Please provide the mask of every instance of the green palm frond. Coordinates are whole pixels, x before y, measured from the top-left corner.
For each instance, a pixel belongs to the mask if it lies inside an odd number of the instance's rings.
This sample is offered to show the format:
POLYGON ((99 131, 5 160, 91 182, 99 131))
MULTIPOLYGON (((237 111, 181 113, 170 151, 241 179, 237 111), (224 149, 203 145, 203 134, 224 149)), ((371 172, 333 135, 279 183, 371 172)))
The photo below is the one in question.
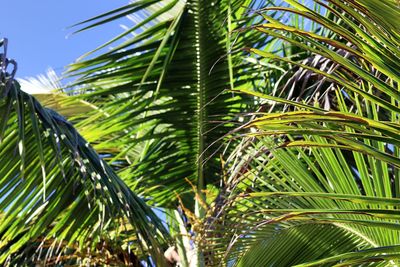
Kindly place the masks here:
MULTIPOLYGON (((398 118, 399 108, 399 66, 400 58, 398 26, 395 19, 400 13, 396 1, 326 1, 314 1, 320 9, 311 9, 308 5, 289 0, 290 7, 284 6, 270 7, 260 11, 266 22, 252 28, 305 51, 318 61, 292 58, 267 49, 248 49, 270 63, 276 61, 285 62, 296 67, 299 72, 312 73, 318 78, 313 81, 308 78, 307 83, 311 98, 301 98, 285 99, 248 90, 241 90, 265 100, 263 106, 268 108, 272 105, 276 113, 259 113, 254 115, 254 119, 242 128, 246 137, 228 161, 231 169, 226 178, 226 185, 209 214, 211 219, 206 225, 203 233, 207 238, 204 245, 209 254, 207 259, 213 264, 245 264, 258 262, 266 265, 280 259, 287 260, 287 266, 390 266, 398 263, 399 227, 399 144, 400 139, 398 118), (290 14, 296 14, 318 25, 324 30, 314 31, 271 18, 269 12, 277 10, 290 14), (325 235, 320 248, 331 246, 332 251, 317 255, 311 250, 308 259, 300 254, 305 241, 313 242, 314 234, 325 235), (294 229, 298 227, 309 227, 310 232, 301 239, 288 236, 280 240, 281 229, 294 229), (336 251, 335 239, 353 245, 341 252, 336 251), (292 247, 284 255, 278 251, 269 253, 271 248, 285 245, 292 247), (318 227, 327 224, 335 227, 320 232, 318 227), (321 105, 321 95, 325 97, 329 105, 321 105), (334 33, 328 37, 321 33, 328 32, 334 33), (273 106, 274 101, 286 106, 273 106), (230 244, 228 251, 223 244, 230 244), (343 233, 341 237, 335 235, 343 233)), ((302 92, 302 80, 294 84, 294 89, 302 92)))
POLYGON ((100 55, 81 60, 70 67, 70 73, 79 76, 76 86, 81 86, 78 96, 97 106, 108 113, 108 117, 98 117, 98 113, 94 113, 77 125, 88 140, 94 143, 96 149, 111 154, 109 159, 126 182, 133 188, 137 188, 157 204, 170 206, 176 203, 176 195, 180 194, 186 205, 192 206, 193 195, 184 196, 193 189, 184 179, 188 178, 198 189, 205 189, 207 184, 215 184, 221 172, 221 163, 218 154, 222 153, 221 146, 224 135, 236 126, 229 120, 235 120, 238 113, 248 110, 252 103, 247 96, 233 95, 227 89, 262 83, 263 78, 253 74, 260 71, 260 65, 245 61, 238 49, 257 43, 257 48, 271 45, 272 41, 259 41, 261 33, 240 33, 233 31, 249 25, 260 18, 256 16, 244 16, 251 10, 259 7, 259 3, 250 0, 204 1, 136 1, 126 6, 84 22, 85 30, 129 14, 137 23, 122 34, 100 48, 112 43, 116 47, 100 55), (125 41, 121 39, 132 33, 125 41))
MULTIPOLYGON (((68 262, 74 264, 90 261, 92 253, 98 253, 130 231, 128 238, 131 248, 123 247, 118 249, 129 251, 138 259, 148 261, 147 254, 152 255, 154 261, 163 264, 163 253, 168 241, 168 234, 160 220, 147 205, 126 186, 115 173, 100 157, 65 118, 52 110, 42 107, 34 97, 20 90, 18 82, 13 79, 14 71, 11 75, 5 71, 12 62, 2 55, 1 61, 0 102, 0 213, 0 264, 13 265, 58 262, 68 262)), ((94 258, 92 265, 98 260, 94 258)))
POLYGON ((270 237, 264 236, 263 239, 252 245, 238 263, 237 266, 295 266, 299 263, 307 262, 311 259, 334 256, 358 249, 367 245, 365 241, 360 237, 337 226, 326 224, 314 224, 300 224, 273 230, 269 229, 269 231, 274 233, 270 237))

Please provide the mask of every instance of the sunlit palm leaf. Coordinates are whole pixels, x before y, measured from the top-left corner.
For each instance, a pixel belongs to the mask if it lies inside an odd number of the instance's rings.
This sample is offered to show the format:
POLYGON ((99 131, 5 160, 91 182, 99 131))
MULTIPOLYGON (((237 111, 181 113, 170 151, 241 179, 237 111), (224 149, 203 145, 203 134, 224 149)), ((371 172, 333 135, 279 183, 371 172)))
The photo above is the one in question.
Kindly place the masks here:
POLYGON ((234 124, 225 122, 235 118, 235 114, 245 110, 252 102, 246 102, 247 96, 235 96, 225 90, 247 84, 251 86, 262 80, 260 76, 252 74, 260 70, 260 66, 243 61, 240 53, 230 52, 258 42, 258 47, 263 47, 271 41, 259 41, 260 32, 255 34, 239 34, 233 30, 251 24, 252 19, 260 20, 255 16, 244 17, 245 13, 258 6, 257 1, 246 0, 224 1, 137 1, 120 9, 88 21, 89 28, 129 14, 139 22, 116 39, 115 48, 99 56, 84 60, 71 66, 70 72, 81 76, 76 85, 83 86, 79 92, 82 98, 95 104, 110 115, 105 118, 98 118, 98 114, 94 114, 78 125, 88 139, 99 144, 94 147, 99 150, 112 151, 110 159, 116 167, 120 169, 120 173, 132 188, 136 187, 157 204, 172 205, 176 199, 176 194, 180 194, 186 205, 192 206, 192 194, 186 199, 184 194, 193 190, 186 178, 201 190, 219 180, 221 165, 218 155, 221 143, 219 139, 233 128, 234 124), (131 33, 135 34, 119 44, 120 38, 131 33), (142 151, 139 155, 131 151, 142 151), (237 72, 240 76, 234 77, 237 72))
MULTIPOLYGON (((42 107, 35 98, 21 91, 18 83, 7 72, 1 72, 0 91, 0 177, 0 238, 0 263, 15 265, 39 262, 66 262, 75 263, 84 260, 90 260, 91 253, 113 243, 119 236, 132 227, 132 249, 137 257, 147 260, 146 254, 150 253, 156 262, 163 263, 163 246, 167 246, 168 235, 159 219, 145 203, 133 193, 103 161, 65 118, 53 111, 42 107)), ((6 69, 8 60, 1 62, 6 69)))
MULTIPOLYGON (((367 266, 385 266, 398 263, 399 181, 399 126, 398 122, 399 100, 398 86, 400 57, 398 26, 394 19, 400 13, 395 1, 329 1, 325 2, 315 1, 320 8, 318 13, 300 2, 287 0, 292 7, 273 7, 260 11, 268 22, 254 27, 254 29, 283 40, 329 62, 331 68, 311 61, 296 60, 266 49, 250 49, 253 53, 274 61, 282 61, 297 66, 299 71, 315 73, 319 78, 310 85, 311 80, 307 81, 310 90, 320 90, 321 80, 327 85, 317 94, 311 92, 312 100, 297 98, 297 102, 255 92, 249 93, 268 100, 264 105, 268 107, 272 101, 283 103, 290 112, 270 114, 261 113, 242 129, 251 129, 247 138, 230 159, 231 170, 226 178, 226 186, 215 204, 215 209, 210 214, 212 218, 204 230, 210 252, 209 258, 214 264, 234 262, 259 262, 268 263, 280 258, 291 259, 303 245, 301 241, 289 237, 279 242, 279 230, 283 227, 296 227, 300 224, 332 224, 347 232, 342 239, 351 242, 351 236, 355 235, 366 243, 360 247, 355 246, 336 256, 321 255, 292 262, 288 265, 311 266, 329 265, 341 266, 371 264, 367 266), (307 18, 335 35, 329 38, 309 29, 283 23, 267 15, 272 10, 278 10, 307 18), (259 241, 267 238, 276 246, 283 244, 294 246, 285 257, 278 253, 272 255, 261 249, 259 241), (320 106, 321 94, 328 94, 329 105, 320 106), (231 244, 227 253, 224 243, 231 244), (276 239, 269 238, 276 233, 276 239)), ((324 246, 332 245, 335 232, 327 230, 324 246)), ((300 81, 293 86, 302 86, 300 81)))
POLYGON ((257 242, 249 248, 247 253, 240 260, 237 266, 294 266, 298 263, 306 262, 311 259, 322 258, 333 256, 357 249, 366 245, 364 240, 358 236, 339 227, 333 225, 323 224, 300 224, 268 232, 273 234, 269 237, 267 235, 261 240, 257 242))
POLYGON ((94 110, 98 110, 97 107, 85 101, 72 99, 63 90, 65 86, 61 82, 62 78, 57 75, 53 69, 49 68, 44 75, 39 75, 36 77, 30 77, 22 79, 18 79, 19 82, 23 91, 35 97, 44 107, 49 108, 68 118, 87 113, 94 110))

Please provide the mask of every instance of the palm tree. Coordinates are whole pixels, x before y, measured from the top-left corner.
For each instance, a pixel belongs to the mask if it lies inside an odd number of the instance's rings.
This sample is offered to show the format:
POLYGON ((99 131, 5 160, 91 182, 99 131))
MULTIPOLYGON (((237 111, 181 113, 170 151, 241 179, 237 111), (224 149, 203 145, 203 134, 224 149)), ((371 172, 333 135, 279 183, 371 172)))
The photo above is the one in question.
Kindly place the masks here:
POLYGON ((398 258, 398 152, 399 27, 397 23, 398 7, 396 1, 367 0, 361 3, 353 0, 306 1, 302 4, 291 0, 262 3, 248 0, 200 1, 167 1, 141 0, 84 22, 85 30, 129 14, 136 23, 124 33, 90 53, 70 68, 70 74, 79 77, 76 83, 62 95, 70 104, 91 106, 91 112, 68 114, 69 121, 48 108, 42 108, 34 98, 20 91, 11 74, 5 73, 6 65, 13 62, 2 57, 1 90, 5 96, 1 100, 0 148, 1 198, 1 262, 13 264, 42 261, 52 265, 61 262, 120 265, 148 263, 163 266, 178 259, 183 266, 205 265, 252 266, 395 265, 398 258), (168 230, 147 204, 162 208, 167 217, 168 230), (116 47, 101 54, 93 54, 110 44, 116 47), (74 128, 93 145, 93 150, 74 128))
MULTIPOLYGON (((198 258, 197 252, 189 243, 190 231, 197 232, 197 222, 204 219, 206 199, 211 199, 217 192, 223 165, 219 156, 225 135, 236 127, 234 122, 239 112, 249 111, 252 104, 247 96, 234 96, 225 89, 252 86, 263 78, 253 73, 258 70, 251 64, 242 60, 241 54, 231 52, 257 42, 257 48, 274 42, 260 40, 259 35, 231 33, 234 28, 250 25, 259 18, 246 16, 247 11, 258 7, 257 1, 139 1, 84 22, 84 30, 129 14, 134 21, 140 21, 113 40, 86 55, 86 58, 108 44, 114 44, 115 48, 102 54, 84 59, 70 67, 70 74, 80 76, 73 86, 79 88, 73 91, 77 98, 93 104, 107 115, 99 115, 98 111, 76 117, 78 128, 99 153, 107 154, 106 159, 130 188, 142 195, 154 205, 162 208, 176 229, 174 234, 180 255, 188 253, 188 258, 198 258), (121 39, 132 33, 132 37, 121 43, 121 39), (191 225, 185 223, 187 217, 191 217, 191 225), (179 204, 181 211, 177 214, 175 210, 179 204), (242 73, 237 79, 234 73, 242 73)), ((200 264, 201 258, 187 260, 187 264, 191 261, 200 264)))
MULTIPOLYGON (((101 157, 129 186, 152 204, 166 208, 175 208, 180 200, 189 213, 195 212, 197 217, 204 216, 203 203, 208 193, 203 190, 214 189, 218 181, 222 163, 210 153, 212 147, 221 146, 218 142, 228 131, 234 128, 234 123, 219 123, 233 118, 238 111, 244 111, 248 105, 245 101, 247 97, 233 97, 224 90, 230 87, 257 82, 260 78, 251 74, 252 66, 229 54, 233 49, 255 43, 256 35, 245 35, 231 36, 231 30, 239 25, 249 25, 253 18, 245 18, 246 8, 241 7, 256 8, 256 1, 224 1, 219 3, 190 1, 138 1, 85 22, 100 20, 82 30, 126 15, 137 16, 143 20, 104 46, 133 33, 132 37, 103 54, 75 64, 70 69, 71 73, 80 77, 71 90, 66 90, 66 95, 74 96, 66 101, 85 101, 95 110, 90 114, 85 113, 67 117, 94 147, 101 157), (246 72, 250 75, 234 80, 233 71, 246 72), (194 195, 198 195, 198 201, 193 201, 194 195)), ((156 246, 157 238, 152 244, 140 244, 145 248, 134 255, 143 259, 149 248, 154 260, 158 260, 159 251, 164 250, 169 238, 161 227, 156 236, 161 235, 161 245, 156 246)), ((186 219, 182 212, 172 222, 179 229, 186 219)), ((136 240, 152 238, 137 231, 139 236, 136 240)), ((269 42, 260 41, 260 48, 269 42)), ((55 244, 47 250, 52 254, 55 244)), ((128 236, 124 243, 132 243, 128 236)), ((172 216, 176 211, 167 209, 172 216)), ((178 238, 184 230, 179 230, 178 238)), ((76 240, 68 240, 69 245, 76 240)), ((143 225, 150 223, 144 220, 143 225)), ((158 220, 155 225, 160 226, 158 220)))

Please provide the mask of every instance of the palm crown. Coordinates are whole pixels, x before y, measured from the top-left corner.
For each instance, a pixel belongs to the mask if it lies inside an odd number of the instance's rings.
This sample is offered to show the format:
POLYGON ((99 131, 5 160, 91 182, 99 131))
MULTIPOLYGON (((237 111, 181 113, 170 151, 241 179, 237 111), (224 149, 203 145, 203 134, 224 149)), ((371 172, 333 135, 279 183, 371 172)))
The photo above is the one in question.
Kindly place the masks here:
POLYGON ((137 23, 114 39, 86 55, 70 67, 69 74, 78 78, 71 88, 57 95, 61 106, 85 106, 86 113, 67 113, 68 120, 52 110, 42 107, 36 99, 22 91, 6 67, 14 62, 2 57, 1 90, 1 182, 1 262, 12 264, 31 262, 86 264, 154 264, 162 266, 178 261, 183 266, 219 265, 236 266, 302 266, 395 265, 398 258, 398 238, 399 152, 398 121, 399 45, 398 4, 395 0, 343 1, 272 1, 264 3, 249 0, 203 1, 157 1, 141 0, 83 22, 80 32, 128 15, 137 23), (162 208, 168 227, 164 226, 149 205, 162 208), (95 54, 112 43, 113 49, 95 54), (106 250, 107 257, 98 256, 106 250))

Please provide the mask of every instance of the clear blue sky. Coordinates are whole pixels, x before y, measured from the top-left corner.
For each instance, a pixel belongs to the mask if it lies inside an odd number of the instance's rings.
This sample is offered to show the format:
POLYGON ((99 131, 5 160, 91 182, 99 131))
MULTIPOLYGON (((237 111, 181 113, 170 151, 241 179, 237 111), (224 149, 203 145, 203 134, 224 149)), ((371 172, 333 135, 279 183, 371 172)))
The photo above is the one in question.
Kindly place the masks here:
POLYGON ((30 0, 1 0, 0 27, 0 38, 5 37, 9 38, 9 46, 8 57, 15 59, 18 63, 18 68, 17 77, 23 78, 29 76, 35 76, 45 72, 48 67, 54 68, 58 74, 63 72, 66 65, 72 62, 81 55, 90 50, 103 43, 122 31, 118 24, 129 24, 129 21, 125 20, 109 25, 85 32, 74 35, 70 35, 75 29, 67 29, 67 27, 91 17, 121 6, 129 2, 126 0, 40 0, 36 1, 30 0))

